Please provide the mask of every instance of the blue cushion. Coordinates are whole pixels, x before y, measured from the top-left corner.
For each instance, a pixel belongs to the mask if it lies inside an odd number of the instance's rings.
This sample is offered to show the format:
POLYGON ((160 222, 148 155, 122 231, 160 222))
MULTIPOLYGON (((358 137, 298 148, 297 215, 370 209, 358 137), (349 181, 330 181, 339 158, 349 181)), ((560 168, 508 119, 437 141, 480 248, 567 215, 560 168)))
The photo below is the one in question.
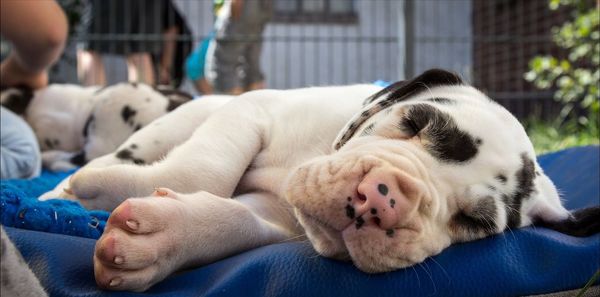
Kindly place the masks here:
MULTIPOLYGON (((536 294, 561 291, 582 287, 600 266, 600 234, 584 238, 577 238, 539 227, 529 227, 505 233, 474 242, 454 245, 417 266, 389 273, 374 275, 364 274, 349 263, 318 257, 307 242, 299 242, 276 244, 255 249, 206 266, 174 275, 150 289, 145 294, 155 296, 224 296, 286 296, 399 296, 503 296, 536 294)), ((95 241, 91 239, 11 228, 5 228, 51 296, 140 296, 135 293, 101 291, 96 287, 93 276, 92 255, 95 241)), ((594 146, 569 149, 539 157, 540 164, 562 192, 568 209, 599 205, 599 148, 594 146)))

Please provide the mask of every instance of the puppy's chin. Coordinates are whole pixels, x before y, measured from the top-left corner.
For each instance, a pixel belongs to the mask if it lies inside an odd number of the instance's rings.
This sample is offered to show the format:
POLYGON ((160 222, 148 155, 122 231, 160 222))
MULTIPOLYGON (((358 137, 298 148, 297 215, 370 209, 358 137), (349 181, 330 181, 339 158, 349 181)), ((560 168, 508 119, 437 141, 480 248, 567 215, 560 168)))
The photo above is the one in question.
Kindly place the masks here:
POLYGON ((295 210, 295 214, 299 222, 303 227, 309 240, 316 251, 321 255, 325 257, 346 261, 351 260, 341 235, 341 232, 329 227, 310 216, 303 213, 303 212, 296 208, 295 210))

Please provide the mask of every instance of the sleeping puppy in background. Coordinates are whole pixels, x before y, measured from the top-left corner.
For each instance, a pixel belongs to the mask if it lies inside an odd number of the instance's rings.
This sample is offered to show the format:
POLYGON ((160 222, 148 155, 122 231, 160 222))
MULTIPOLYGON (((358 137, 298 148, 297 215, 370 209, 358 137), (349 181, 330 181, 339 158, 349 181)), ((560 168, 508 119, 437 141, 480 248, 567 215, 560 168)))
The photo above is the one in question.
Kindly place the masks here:
POLYGON ((562 205, 556 188, 537 163, 533 147, 520 123, 505 109, 452 73, 441 70, 430 70, 411 80, 395 83, 384 89, 370 85, 308 88, 284 91, 264 90, 245 93, 225 103, 196 100, 159 119, 135 133, 116 151, 92 162, 63 183, 67 187, 59 196, 80 201, 87 208, 113 210, 104 233, 97 243, 93 260, 96 280, 100 287, 112 290, 143 291, 180 269, 203 265, 252 248, 306 236, 320 255, 352 261, 358 269, 368 273, 386 272, 414 265, 440 252, 452 243, 470 241, 535 223, 580 236, 598 232, 599 208, 593 208, 570 214, 562 205))
POLYGON ((98 87, 85 87, 67 84, 54 84, 34 92, 24 88, 12 88, 1 91, 1 102, 3 106, 24 117, 35 133, 41 148, 44 167, 54 170, 64 171, 83 165, 90 160, 113 151, 132 134, 153 120, 165 114, 191 99, 190 95, 169 89, 154 89, 146 84, 128 83, 122 83, 102 88, 98 87))

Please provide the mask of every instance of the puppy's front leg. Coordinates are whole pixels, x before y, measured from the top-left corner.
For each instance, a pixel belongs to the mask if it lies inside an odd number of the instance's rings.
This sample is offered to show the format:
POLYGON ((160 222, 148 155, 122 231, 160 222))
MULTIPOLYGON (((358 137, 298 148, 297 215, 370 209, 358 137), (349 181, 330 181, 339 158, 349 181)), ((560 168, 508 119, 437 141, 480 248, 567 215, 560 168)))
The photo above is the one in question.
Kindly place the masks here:
MULTIPOLYGON (((206 192, 200 192, 192 194, 180 194, 165 188, 158 188, 150 198, 129 198, 112 212, 104 233, 97 243, 94 256, 94 268, 96 281, 100 287, 112 290, 122 290, 143 291, 179 269, 202 265, 256 247, 288 239, 293 235, 282 218, 286 215, 262 217, 252 211, 252 205, 248 206, 237 199, 224 199, 206 192)), ((260 196, 253 199, 276 199, 266 194, 249 194, 260 196)))
POLYGON ((126 198, 150 195, 152 187, 161 186, 171 188, 179 192, 190 193, 205 191, 224 197, 230 197, 241 177, 261 147, 264 127, 264 119, 268 119, 260 107, 251 100, 247 100, 242 96, 217 111, 202 124, 187 141, 175 148, 161 161, 148 166, 116 165, 103 168, 94 168, 84 169, 74 175, 71 181, 71 190, 87 208, 112 209, 126 198))

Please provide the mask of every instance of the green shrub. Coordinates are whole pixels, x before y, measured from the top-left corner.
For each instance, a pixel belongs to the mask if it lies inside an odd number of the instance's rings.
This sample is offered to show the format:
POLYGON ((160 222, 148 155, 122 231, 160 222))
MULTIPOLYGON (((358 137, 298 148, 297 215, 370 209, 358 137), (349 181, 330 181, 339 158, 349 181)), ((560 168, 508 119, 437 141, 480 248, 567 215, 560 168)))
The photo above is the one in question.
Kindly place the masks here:
POLYGON ((538 141, 555 141, 575 144, 584 143, 598 143, 599 131, 600 90, 599 86, 600 76, 600 9, 594 1, 584 0, 550 0, 550 9, 555 10, 562 6, 572 9, 572 19, 561 26, 552 29, 552 35, 554 43, 568 52, 567 58, 561 58, 550 56, 537 56, 529 62, 529 70, 525 75, 525 79, 531 82, 540 89, 555 89, 554 98, 563 104, 560 115, 555 123, 543 124, 533 121, 526 123, 530 132, 538 136, 546 135, 547 140, 538 139, 538 141), (566 138, 557 140, 558 136, 566 138), (577 136, 583 138, 578 140, 577 136))

